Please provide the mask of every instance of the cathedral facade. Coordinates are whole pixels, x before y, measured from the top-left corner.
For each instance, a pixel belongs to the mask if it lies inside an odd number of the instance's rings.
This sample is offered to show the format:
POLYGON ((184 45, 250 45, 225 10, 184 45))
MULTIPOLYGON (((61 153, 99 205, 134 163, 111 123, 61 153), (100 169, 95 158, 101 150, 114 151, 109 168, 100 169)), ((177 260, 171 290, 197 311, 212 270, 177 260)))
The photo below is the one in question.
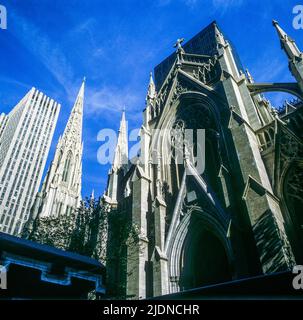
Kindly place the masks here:
POLYGON ((302 202, 302 161, 303 157, 302 134, 303 109, 301 100, 303 96, 303 56, 293 40, 273 21, 282 47, 287 56, 290 70, 295 79, 294 83, 256 83, 248 71, 244 72, 235 50, 216 24, 212 23, 184 45, 181 38, 176 43, 176 51, 155 68, 154 79, 151 75, 140 134, 141 150, 136 161, 127 162, 128 154, 125 113, 123 115, 113 165, 109 173, 108 186, 103 199, 109 209, 108 221, 107 270, 109 294, 135 299, 162 295, 212 284, 291 269, 293 265, 303 263, 302 202), (278 110, 274 109, 261 93, 279 91, 290 93, 299 98, 278 110), (135 240, 122 239, 116 228, 115 217, 121 217, 131 225, 135 240), (195 136, 200 129, 204 130, 204 148, 200 147, 196 138, 189 144, 185 134, 188 129, 193 130, 195 136), (203 173, 197 167, 197 158, 205 157, 203 173), (117 289, 117 283, 125 284, 117 289), (178 137, 173 134, 177 129, 178 137))

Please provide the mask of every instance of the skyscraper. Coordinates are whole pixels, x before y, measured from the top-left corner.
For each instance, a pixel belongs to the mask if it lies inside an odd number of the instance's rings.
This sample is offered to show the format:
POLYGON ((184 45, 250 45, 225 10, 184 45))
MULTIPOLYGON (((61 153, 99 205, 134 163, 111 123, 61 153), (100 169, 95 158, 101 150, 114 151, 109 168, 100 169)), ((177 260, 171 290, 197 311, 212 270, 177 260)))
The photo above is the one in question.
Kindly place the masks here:
POLYGON ((1 113, 0 116, 0 139, 1 137, 1 136, 3 132, 7 122, 8 117, 3 113, 1 113))
POLYGON ((0 230, 11 234, 18 235, 22 229, 23 225, 28 219, 28 214, 33 202, 34 196, 37 192, 39 187, 59 114, 60 110, 60 104, 51 99, 33 87, 27 94, 15 107, 8 115, 1 114, 0 119, 0 230))
POLYGON ((80 205, 81 197, 82 156, 83 145, 82 142, 82 131, 83 109, 85 81, 84 79, 63 135, 59 140, 54 158, 48 171, 42 186, 42 190, 37 195, 31 213, 31 220, 37 217, 44 217, 57 216, 65 214, 69 214, 80 205))

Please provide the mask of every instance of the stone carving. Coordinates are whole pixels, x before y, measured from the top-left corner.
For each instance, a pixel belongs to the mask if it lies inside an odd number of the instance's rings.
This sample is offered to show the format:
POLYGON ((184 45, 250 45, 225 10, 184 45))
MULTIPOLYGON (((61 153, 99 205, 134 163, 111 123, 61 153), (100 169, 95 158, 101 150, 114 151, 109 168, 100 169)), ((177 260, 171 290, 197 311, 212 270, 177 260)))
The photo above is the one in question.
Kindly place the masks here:
POLYGON ((182 47, 182 43, 183 43, 185 39, 183 38, 179 38, 181 39, 177 39, 176 44, 175 43, 174 48, 177 48, 177 53, 181 52, 184 53, 184 49, 182 47))
MULTIPOLYGON (((197 69, 193 69, 193 76, 198 80, 206 84, 207 84, 215 80, 218 75, 218 73, 216 69, 217 57, 212 58, 214 59, 209 59, 207 63, 205 62, 201 63, 201 64, 197 69)), ((193 58, 191 57, 190 59, 192 60, 193 58)), ((186 57, 185 60, 187 59, 186 57)))
POLYGON ((179 98, 183 93, 190 91, 189 87, 183 83, 182 83, 178 81, 175 88, 172 99, 171 100, 171 104, 174 104, 179 98))
POLYGON ((298 142, 295 138, 288 134, 282 134, 281 139, 281 154, 284 158, 286 160, 290 162, 292 160, 299 157, 299 158, 303 158, 303 148, 302 144, 298 142))

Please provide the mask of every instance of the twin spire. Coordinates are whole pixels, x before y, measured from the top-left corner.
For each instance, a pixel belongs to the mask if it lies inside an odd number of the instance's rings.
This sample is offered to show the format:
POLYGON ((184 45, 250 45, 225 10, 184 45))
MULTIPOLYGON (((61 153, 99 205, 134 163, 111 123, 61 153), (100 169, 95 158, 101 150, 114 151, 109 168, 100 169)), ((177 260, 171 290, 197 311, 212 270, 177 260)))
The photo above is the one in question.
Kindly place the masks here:
MULTIPOLYGON (((122 112, 122 116, 121 118, 119 131, 117 143, 114 156, 113 162, 112 169, 117 170, 128 164, 128 151, 127 128, 127 123, 125 113, 125 107, 122 112)), ((150 76, 147 95, 146 98, 147 103, 154 99, 156 96, 156 89, 155 84, 153 78, 152 72, 150 72, 150 76)))
POLYGON ((82 140, 82 133, 83 111, 85 84, 85 79, 84 79, 73 107, 65 129, 63 135, 58 142, 54 158, 51 164, 44 181, 41 192, 37 194, 31 213, 33 218, 40 217, 45 217, 65 215, 69 215, 79 207, 81 199, 82 162, 83 145, 82 140))
POLYGON ((72 112, 78 112, 82 114, 83 112, 84 95, 85 89, 85 85, 86 79, 84 76, 82 83, 82 84, 79 91, 77 96, 76 101, 72 110, 72 112))
POLYGON ((63 138, 70 135, 70 133, 76 133, 78 134, 78 138, 82 139, 82 131, 83 111, 84 100, 85 84, 86 78, 84 78, 81 86, 76 99, 75 103, 73 107, 64 132, 63 137, 63 138))
POLYGON ((112 168, 116 170, 128 164, 128 150, 127 129, 127 125, 125 113, 125 107, 122 112, 122 118, 121 118, 119 131, 116 149, 115 151, 112 168))

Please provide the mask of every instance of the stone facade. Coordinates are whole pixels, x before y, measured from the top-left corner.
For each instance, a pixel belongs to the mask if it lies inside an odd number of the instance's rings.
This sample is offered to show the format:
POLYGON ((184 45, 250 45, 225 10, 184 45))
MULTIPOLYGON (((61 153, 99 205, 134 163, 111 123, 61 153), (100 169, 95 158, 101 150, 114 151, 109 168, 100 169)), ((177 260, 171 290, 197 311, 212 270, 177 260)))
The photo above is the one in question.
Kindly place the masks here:
POLYGON ((127 145, 124 113, 122 120, 114 164, 110 172, 108 187, 103 200, 110 206, 109 217, 123 217, 137 232, 136 241, 129 242, 119 238, 123 243, 118 256, 112 248, 118 245, 117 225, 109 218, 107 264, 109 295, 131 298, 142 298, 166 294, 220 282, 290 269, 296 263, 302 263, 302 190, 302 130, 303 110, 301 101, 287 103, 282 110, 274 110, 269 101, 264 98, 262 92, 279 91, 290 92, 302 100, 303 92, 302 54, 291 38, 274 22, 282 47, 288 57, 290 70, 296 79, 295 83, 255 83, 249 72, 244 73, 235 51, 214 21, 182 47, 183 38, 178 40, 175 52, 155 68, 155 83, 151 75, 143 116, 144 120, 140 133, 141 153, 137 160, 127 164, 122 159, 127 156, 127 145), (198 143, 189 144, 186 140, 185 129, 205 129, 205 149, 200 149, 198 143), (194 158, 205 154, 205 169, 202 174, 197 169, 194 158), (170 133, 177 128, 184 139, 179 140, 170 133), (185 152, 181 162, 177 155, 180 149, 185 152))

